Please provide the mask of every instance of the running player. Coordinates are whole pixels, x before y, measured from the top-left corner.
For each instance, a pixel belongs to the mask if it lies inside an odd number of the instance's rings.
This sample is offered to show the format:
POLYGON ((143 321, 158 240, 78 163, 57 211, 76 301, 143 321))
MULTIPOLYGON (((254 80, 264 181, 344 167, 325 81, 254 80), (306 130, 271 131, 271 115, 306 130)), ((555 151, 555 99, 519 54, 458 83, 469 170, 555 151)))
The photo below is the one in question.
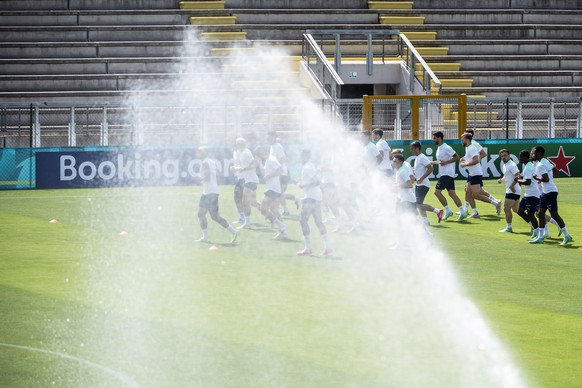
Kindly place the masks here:
POLYGON ((209 152, 207 147, 200 147, 198 150, 198 156, 202 161, 200 174, 198 176, 202 181, 203 187, 203 191, 199 201, 198 217, 200 226, 202 230, 202 237, 196 242, 209 242, 208 223, 206 216, 207 213, 210 213, 211 218, 226 229, 231 235, 231 243, 233 243, 238 239, 239 232, 232 227, 219 213, 219 205, 218 201, 219 195, 219 187, 217 181, 218 166, 216 161, 208 157, 209 152))
POLYGON ((260 205, 256 199, 256 190, 258 186, 259 180, 256 172, 257 164, 251 151, 247 148, 245 139, 241 137, 236 139, 236 147, 240 155, 240 165, 234 168, 239 174, 240 178, 244 179, 244 184, 242 204, 244 215, 244 223, 237 228, 241 229, 251 229, 251 207, 253 206, 260 210, 260 205))
POLYGON ((557 200, 558 194, 558 190, 554 182, 553 175, 554 166, 544 157, 545 153, 545 148, 541 146, 537 146, 531 149, 531 158, 536 162, 533 179, 541 183, 542 192, 538 214, 539 227, 537 238, 530 241, 530 243, 537 244, 544 244, 544 238, 543 230, 546 224, 546 211, 549 211, 551 216, 558 224, 564 236, 562 243, 559 245, 565 245, 573 240, 567 230, 565 223, 558 212, 558 204, 557 200))
MULTIPOLYGON (((471 144, 472 140, 472 135, 469 133, 464 133, 461 137, 462 144, 465 146, 466 152, 465 156, 460 161, 460 167, 468 169, 468 180, 470 197, 491 204, 495 207, 497 214, 500 214, 501 208, 501 203, 480 193, 483 179, 483 172, 480 160, 479 152, 475 146, 471 144)), ((460 215, 459 220, 463 219, 460 215)))
POLYGON ((315 223, 323 239, 324 248, 321 256, 328 256, 332 251, 330 247, 326 228, 322 221, 321 214, 321 208, 322 194, 319 175, 317 170, 311 162, 311 151, 305 148, 300 155, 302 165, 301 178, 299 183, 299 187, 304 189, 305 196, 302 202, 300 221, 301 226, 305 242, 305 246, 303 250, 297 252, 297 255, 311 255, 312 253, 310 230, 308 223, 310 217, 313 217, 315 223))
POLYGON ((279 232, 273 239, 287 240, 288 237, 286 229, 286 225, 282 222, 279 211, 279 207, 282 195, 282 190, 280 176, 284 170, 277 160, 273 155, 267 155, 266 149, 258 147, 255 151, 255 155, 265 161, 258 167, 260 167, 265 185, 264 197, 260 208, 262 213, 273 225, 277 226, 279 232))
POLYGON ((435 195, 439 200, 445 209, 445 213, 442 219, 446 220, 453 215, 453 212, 449 206, 447 201, 442 192, 442 190, 447 190, 448 194, 458 208, 460 213, 459 219, 461 220, 466 218, 467 214, 463 208, 460 200, 455 191, 455 183, 454 179, 455 175, 455 164, 459 159, 458 155, 448 144, 444 143, 444 135, 440 130, 432 134, 434 144, 438 146, 436 153, 436 161, 431 163, 439 165, 439 176, 435 190, 435 195))
POLYGON ((386 176, 393 176, 393 170, 391 160, 392 158, 391 153, 391 149, 387 142, 383 138, 383 131, 380 129, 374 129, 372 132, 372 137, 378 151, 380 153, 381 159, 380 163, 378 165, 378 170, 386 176))
POLYGON ((512 233, 512 211, 516 213, 518 212, 519 201, 521 193, 521 189, 517 181, 519 174, 519 170, 516 164, 511 158, 508 149, 502 149, 498 152, 503 163, 502 168, 503 177, 497 180, 499 184, 505 182, 506 188, 505 195, 504 210, 506 222, 506 227, 498 232, 505 232, 512 233))
POLYGON ((530 225, 532 234, 531 236, 531 240, 537 239, 538 233, 538 229, 539 225, 536 216, 537 211, 539 208, 540 196, 539 185, 533 180, 534 168, 534 164, 530 160, 530 151, 522 150, 519 155, 519 159, 523 166, 521 174, 517 181, 524 189, 524 194, 519 204, 518 214, 526 222, 530 225))
POLYGON ((427 211, 430 211, 436 214, 439 223, 441 222, 444 212, 443 210, 437 209, 428 204, 424 204, 424 200, 430 189, 430 185, 429 176, 431 176, 433 172, 433 167, 427 156, 421 152, 422 148, 420 142, 416 141, 410 144, 410 152, 415 156, 414 167, 414 173, 416 185, 415 191, 416 201, 416 205, 425 225, 429 226, 429 221, 427 215, 427 211))

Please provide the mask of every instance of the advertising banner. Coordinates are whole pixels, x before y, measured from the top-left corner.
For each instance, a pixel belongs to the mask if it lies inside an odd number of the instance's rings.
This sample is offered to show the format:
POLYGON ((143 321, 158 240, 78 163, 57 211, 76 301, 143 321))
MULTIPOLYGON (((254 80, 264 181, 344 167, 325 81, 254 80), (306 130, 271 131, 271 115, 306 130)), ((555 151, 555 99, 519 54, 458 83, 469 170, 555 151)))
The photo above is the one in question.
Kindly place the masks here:
MULTIPOLYGON (((135 186, 162 186, 200 184, 196 176, 199 171, 201 162, 196 155, 196 145, 187 147, 118 147, 34 148, 0 149, 0 189, 43 188, 69 188, 135 186)), ((555 166, 558 172, 557 177, 582 177, 582 148, 582 139, 526 139, 505 141, 493 140, 483 140, 479 142, 487 151, 489 155, 481 161, 485 179, 499 178, 501 174, 499 150, 508 149, 514 161, 518 164, 517 156, 522 149, 529 150, 538 144, 546 148, 546 156, 555 166)), ((210 157, 218 161, 220 169, 220 184, 231 183, 233 178, 229 170, 232 163, 232 150, 228 147, 210 147, 210 157)), ((292 179, 300 169, 298 153, 305 145, 294 144, 285 146, 288 156, 292 179)), ((392 148, 403 148, 405 157, 412 161, 409 150, 410 141, 388 141, 392 148)), ((422 140, 422 151, 431 159, 435 158, 436 147, 432 141, 422 140)), ((445 140, 462 157, 466 153, 459 140, 445 140)), ((457 179, 466 178, 466 171, 460 169, 456 163, 457 179)), ((435 179, 439 166, 435 166, 435 179)), ((313 159, 317 159, 316 152, 313 159)))

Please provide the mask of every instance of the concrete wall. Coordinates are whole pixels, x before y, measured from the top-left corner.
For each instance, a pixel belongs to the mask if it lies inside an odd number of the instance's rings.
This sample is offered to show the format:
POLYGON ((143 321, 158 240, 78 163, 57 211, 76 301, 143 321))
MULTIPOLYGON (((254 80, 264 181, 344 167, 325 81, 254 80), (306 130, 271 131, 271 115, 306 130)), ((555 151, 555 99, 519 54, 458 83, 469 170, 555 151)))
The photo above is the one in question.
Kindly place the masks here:
POLYGON ((179 8, 179 0, 2 0, 0 3, 0 11, 21 10, 95 10, 118 9, 132 10, 147 9, 175 9, 179 8))
POLYGON ((249 8, 256 9, 256 8, 269 9, 338 9, 342 8, 347 9, 368 9, 368 0, 226 0, 225 8, 249 8))

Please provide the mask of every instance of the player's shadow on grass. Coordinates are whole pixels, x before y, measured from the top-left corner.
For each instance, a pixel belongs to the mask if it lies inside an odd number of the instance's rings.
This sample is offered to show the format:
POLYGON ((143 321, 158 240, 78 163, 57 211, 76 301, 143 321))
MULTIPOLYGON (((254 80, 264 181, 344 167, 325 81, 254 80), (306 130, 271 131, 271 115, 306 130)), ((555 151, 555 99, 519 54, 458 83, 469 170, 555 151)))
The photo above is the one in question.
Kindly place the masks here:
POLYGON ((495 221, 497 222, 501 220, 501 217, 496 215, 480 215, 480 218, 477 220, 491 221, 495 221))

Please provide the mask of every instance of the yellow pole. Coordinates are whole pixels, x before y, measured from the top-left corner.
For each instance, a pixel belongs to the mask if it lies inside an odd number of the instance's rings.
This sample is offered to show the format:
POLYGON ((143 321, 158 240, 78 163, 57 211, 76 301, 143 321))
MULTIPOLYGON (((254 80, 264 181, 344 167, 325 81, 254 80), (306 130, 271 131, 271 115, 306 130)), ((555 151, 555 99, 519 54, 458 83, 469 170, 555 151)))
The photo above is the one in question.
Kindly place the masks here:
POLYGON ((372 112, 373 108, 372 103, 372 96, 365 95, 363 96, 362 113, 362 127, 363 131, 372 132, 372 112))
POLYGON ((412 119, 411 117, 412 123, 411 121, 412 127, 412 131, 411 135, 413 140, 419 140, 420 122, 419 112, 420 110, 420 98, 422 97, 416 96, 411 96, 412 102, 411 100, 412 119))
POLYGON ((466 94, 463 94, 459 96, 458 101, 458 138, 461 138, 462 134, 465 132, 467 123, 467 98, 466 94))

